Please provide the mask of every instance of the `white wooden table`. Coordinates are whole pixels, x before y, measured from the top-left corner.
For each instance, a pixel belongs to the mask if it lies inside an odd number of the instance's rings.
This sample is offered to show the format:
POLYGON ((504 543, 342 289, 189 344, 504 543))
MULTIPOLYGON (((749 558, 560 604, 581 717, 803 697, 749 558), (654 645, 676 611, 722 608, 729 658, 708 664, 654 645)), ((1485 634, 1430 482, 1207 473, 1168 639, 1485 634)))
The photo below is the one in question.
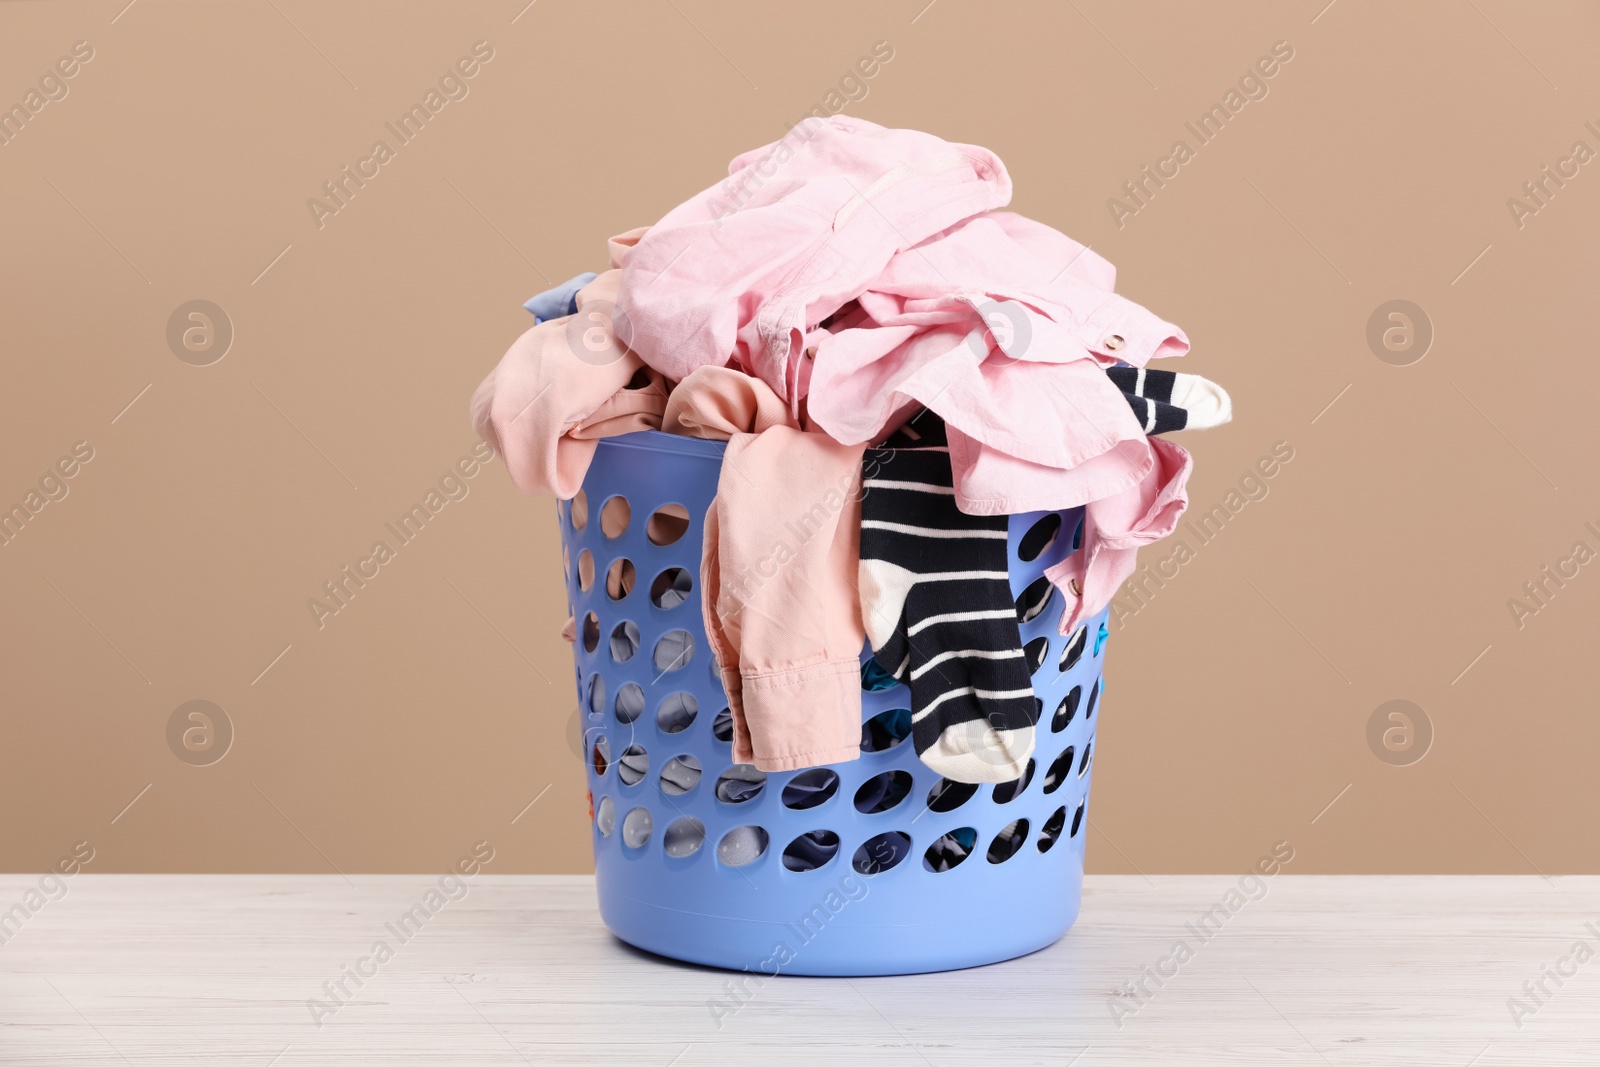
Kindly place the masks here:
MULTIPOLYGON (((1057 946, 1022 960, 969 971, 913 977, 858 979, 777 978, 736 993, 728 973, 674 964, 628 949, 600 926, 589 877, 480 876, 403 944, 388 929, 436 880, 423 876, 100 876, 84 873, 67 883, 68 892, 0 930, 0 1064, 363 1064, 462 1064, 799 1065, 1137 1064, 1520 1065, 1600 1064, 1600 877, 1278 877, 1206 943, 1185 928, 1237 883, 1231 877, 1092 877, 1077 927, 1057 946), (1136 1001, 1115 993, 1160 964, 1171 975, 1136 1001), (372 974, 334 1000, 324 988, 358 966, 372 974), (399 947, 381 965, 368 955, 379 938, 399 947), (1180 965, 1169 954, 1182 938, 1194 955, 1180 965)), ((26 900, 38 877, 0 875, 0 910, 26 900)))

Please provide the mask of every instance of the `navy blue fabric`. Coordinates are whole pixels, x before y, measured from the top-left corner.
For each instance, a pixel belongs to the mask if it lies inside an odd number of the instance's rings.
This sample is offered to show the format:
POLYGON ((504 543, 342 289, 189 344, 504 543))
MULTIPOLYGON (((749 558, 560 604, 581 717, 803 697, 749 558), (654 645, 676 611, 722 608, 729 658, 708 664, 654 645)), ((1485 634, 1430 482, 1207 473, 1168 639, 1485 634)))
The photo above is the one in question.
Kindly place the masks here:
POLYGON ((785 868, 791 871, 802 872, 816 869, 828 863, 838 851, 840 841, 837 834, 828 830, 814 830, 801 835, 792 842, 785 851, 782 858, 785 868))
POLYGON ((924 857, 924 865, 928 870, 940 873, 954 868, 966 859, 974 849, 977 839, 976 829, 965 827, 950 832, 939 838, 929 847, 924 857))

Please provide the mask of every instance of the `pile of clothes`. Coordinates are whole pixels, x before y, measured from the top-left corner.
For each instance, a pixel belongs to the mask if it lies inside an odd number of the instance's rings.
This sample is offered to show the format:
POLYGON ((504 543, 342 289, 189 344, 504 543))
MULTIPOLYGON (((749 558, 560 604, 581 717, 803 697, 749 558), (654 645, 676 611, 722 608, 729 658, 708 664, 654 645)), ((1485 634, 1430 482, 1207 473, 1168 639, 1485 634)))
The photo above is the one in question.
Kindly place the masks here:
POLYGON ((1189 454, 1157 434, 1224 423, 1232 416, 1227 393, 1201 377, 1146 369, 1151 360, 1185 354, 1184 332, 1113 291, 1115 268, 1085 246, 1042 224, 1003 210, 1012 195, 1008 171, 990 150, 838 115, 801 124, 781 141, 733 159, 728 178, 673 209, 657 223, 610 239, 608 271, 581 275, 527 303, 539 322, 516 341, 471 399, 474 428, 501 455, 519 490, 573 498, 601 437, 651 429, 728 442, 714 503, 704 518, 700 592, 706 629, 728 696, 735 759, 772 772, 846 761, 860 753, 863 640, 871 642, 874 676, 910 687, 913 743, 924 762, 955 781, 1013 781, 1028 763, 1038 712, 1008 582, 1007 515, 1084 507, 1081 548, 1045 571, 1064 596, 1062 635, 1101 610, 1133 570, 1136 548, 1170 534, 1185 506, 1189 454))

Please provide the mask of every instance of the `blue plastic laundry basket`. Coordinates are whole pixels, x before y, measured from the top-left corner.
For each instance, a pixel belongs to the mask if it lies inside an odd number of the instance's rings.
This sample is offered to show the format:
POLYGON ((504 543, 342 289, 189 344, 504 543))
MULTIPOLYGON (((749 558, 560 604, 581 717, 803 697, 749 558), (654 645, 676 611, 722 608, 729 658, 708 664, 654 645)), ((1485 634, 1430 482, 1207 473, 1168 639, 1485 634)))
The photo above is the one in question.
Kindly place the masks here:
POLYGON ((715 494, 723 444, 650 431, 601 440, 579 497, 559 506, 568 594, 577 624, 576 675, 592 809, 596 876, 602 918, 615 935, 639 948, 685 961, 768 974, 875 975, 954 969, 1005 960, 1048 946, 1063 935, 1079 913, 1088 793, 1105 630, 1103 613, 1064 639, 1055 632, 1063 602, 1042 571, 1076 549, 1082 510, 1012 516, 1010 523, 1011 582, 1041 712, 1034 759, 1019 782, 977 786, 948 782, 919 761, 909 740, 908 692, 902 685, 863 693, 863 754, 855 762, 769 775, 733 762, 726 697, 704 634, 699 585, 702 519, 715 494))

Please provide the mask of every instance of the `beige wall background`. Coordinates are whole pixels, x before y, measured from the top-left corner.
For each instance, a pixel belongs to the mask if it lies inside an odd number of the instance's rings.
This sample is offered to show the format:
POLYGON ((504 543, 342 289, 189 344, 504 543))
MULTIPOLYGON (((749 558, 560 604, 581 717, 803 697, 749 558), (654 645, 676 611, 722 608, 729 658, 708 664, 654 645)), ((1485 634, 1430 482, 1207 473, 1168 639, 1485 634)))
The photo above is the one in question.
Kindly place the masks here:
POLYGON ((1012 169, 1017 208, 1085 241, 1118 265, 1122 291, 1187 329, 1195 347, 1186 364, 1231 388, 1237 421, 1183 441, 1198 454, 1192 509, 1236 505, 1222 531, 1125 607, 1112 641, 1088 855, 1093 871, 1240 871, 1281 839, 1295 846, 1294 872, 1600 872, 1594 660, 1600 597, 1593 321, 1600 215, 1600 8, 1577 2, 1030 3, 742 4, 718 0, 377 3, 111 1, 0 5, 0 104, 40 104, 1 147, 0 506, 42 504, 1 547, 0 868, 43 870, 88 841, 94 871, 430 871, 489 840, 499 872, 582 871, 590 864, 583 777, 566 735, 575 703, 552 504, 519 497, 494 463, 321 629, 306 604, 473 449, 466 398, 529 319, 521 300, 601 260, 607 235, 653 220, 818 105, 994 148, 1012 169), (337 213, 316 219, 307 205, 479 41, 490 57, 453 100, 337 213), (215 704, 212 746, 192 754, 168 725, 187 701, 215 704), (1182 139, 1194 155, 1141 202, 1122 190, 1182 139), (1294 456, 1249 499, 1227 496, 1280 441, 1294 456), (1234 89, 1245 103, 1208 144, 1186 129, 1234 89), (213 334, 168 340, 195 300, 210 301, 213 334), (840 81, 882 40, 894 54, 869 81, 840 81), (1260 82, 1241 79, 1280 42, 1293 56, 1260 82))

